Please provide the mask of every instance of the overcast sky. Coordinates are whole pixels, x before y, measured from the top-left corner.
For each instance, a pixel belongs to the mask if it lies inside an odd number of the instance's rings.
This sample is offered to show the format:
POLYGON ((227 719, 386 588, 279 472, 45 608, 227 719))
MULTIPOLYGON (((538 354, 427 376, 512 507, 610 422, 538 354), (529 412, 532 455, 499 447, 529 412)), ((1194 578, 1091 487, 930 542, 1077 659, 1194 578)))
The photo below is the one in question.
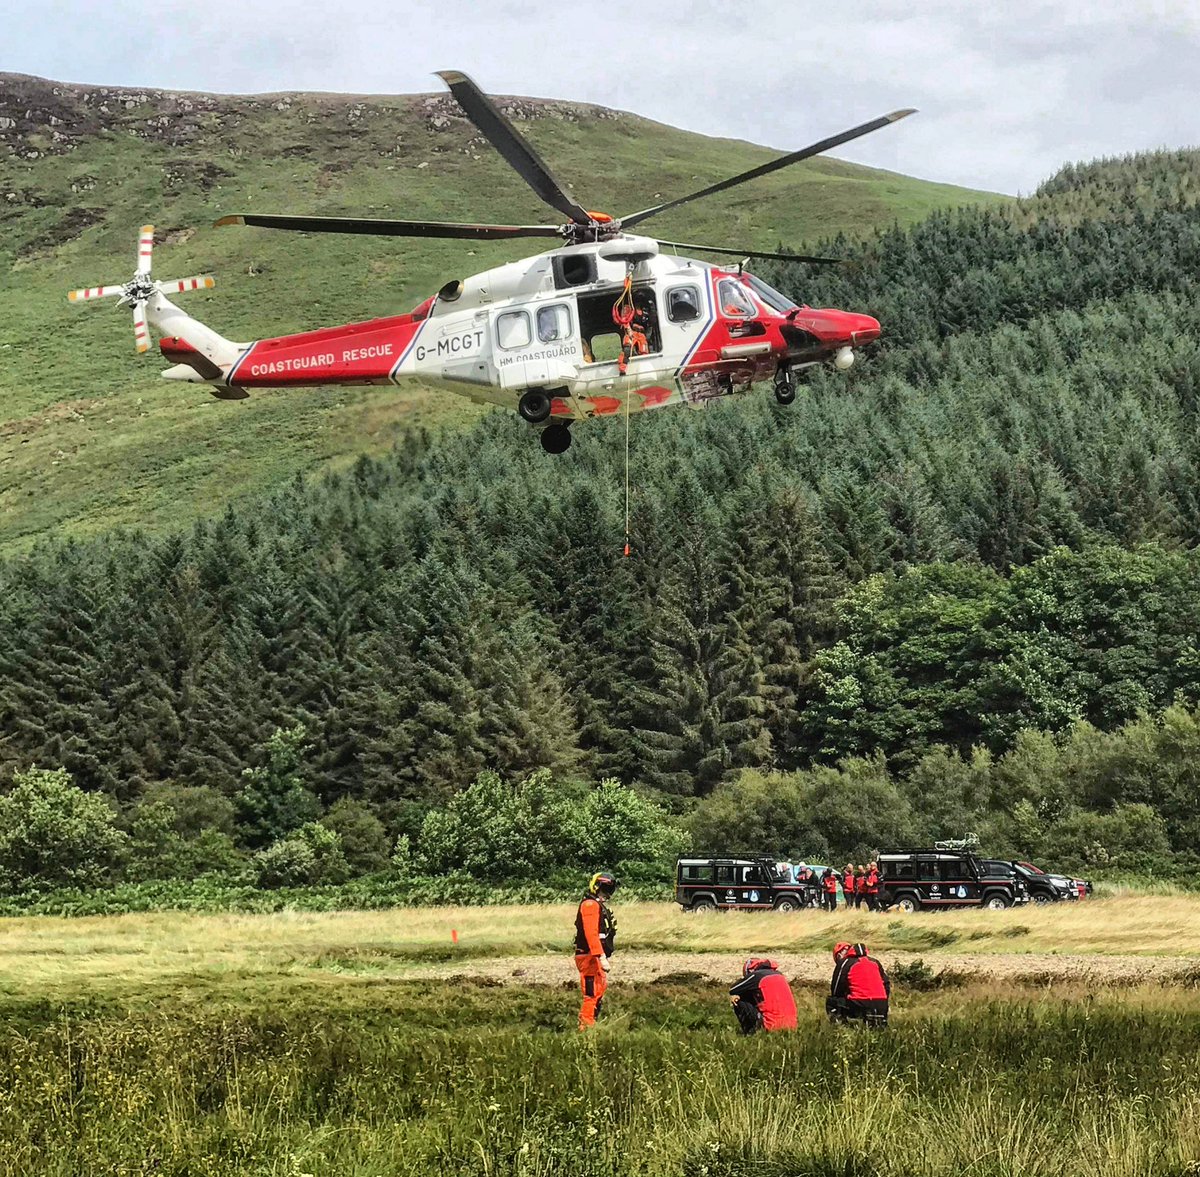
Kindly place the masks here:
POLYGON ((673 125, 790 150, 898 107, 916 106, 920 114, 833 153, 842 158, 966 186, 1027 193, 1065 162, 1158 147, 1200 144, 1200 0, 866 0, 819 4, 796 0, 557 3, 552 0, 440 0, 436 3, 318 0, 157 0, 50 0, 10 6, 4 15, 0 69, 77 82, 233 92, 308 90, 396 94, 438 89, 434 69, 462 69, 489 92, 584 100, 625 109, 673 125))

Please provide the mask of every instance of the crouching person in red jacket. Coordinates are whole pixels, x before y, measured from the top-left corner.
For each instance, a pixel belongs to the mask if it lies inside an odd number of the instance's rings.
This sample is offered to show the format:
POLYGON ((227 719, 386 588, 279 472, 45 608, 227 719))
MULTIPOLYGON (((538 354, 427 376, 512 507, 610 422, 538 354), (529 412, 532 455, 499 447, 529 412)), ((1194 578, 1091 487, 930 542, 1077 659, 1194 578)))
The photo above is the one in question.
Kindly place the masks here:
POLYGON ((777 969, 777 962, 763 958, 750 958, 744 963, 742 980, 731 987, 730 997, 742 1034, 752 1034, 761 1029, 768 1031, 797 1029, 797 1013, 794 999, 787 980, 777 969))
POLYGON ((850 944, 842 942, 836 946, 833 953, 835 963, 830 995, 827 999, 826 1008, 830 1020, 839 1024, 858 1019, 869 1027, 880 1028, 887 1025, 890 990, 890 981, 882 965, 869 955, 864 944, 850 944))

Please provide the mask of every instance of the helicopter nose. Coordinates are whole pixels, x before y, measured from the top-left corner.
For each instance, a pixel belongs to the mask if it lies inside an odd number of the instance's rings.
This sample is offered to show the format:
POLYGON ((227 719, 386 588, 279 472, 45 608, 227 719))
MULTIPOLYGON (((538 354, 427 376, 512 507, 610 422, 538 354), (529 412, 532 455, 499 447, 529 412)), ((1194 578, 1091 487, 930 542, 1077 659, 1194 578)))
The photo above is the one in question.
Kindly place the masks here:
POLYGON ((852 345, 860 345, 879 339, 881 332, 880 323, 873 317, 863 314, 847 314, 850 341, 852 345))

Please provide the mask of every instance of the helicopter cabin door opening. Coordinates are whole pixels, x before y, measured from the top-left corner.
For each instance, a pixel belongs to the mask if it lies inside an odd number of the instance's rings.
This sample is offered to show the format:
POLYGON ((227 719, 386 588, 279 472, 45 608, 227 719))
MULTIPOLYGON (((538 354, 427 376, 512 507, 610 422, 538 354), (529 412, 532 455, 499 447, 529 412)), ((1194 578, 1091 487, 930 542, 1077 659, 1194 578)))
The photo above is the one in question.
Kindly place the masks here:
MULTIPOLYGON (((613 308, 623 292, 619 286, 599 292, 578 295, 578 307, 583 364, 616 363, 621 353, 622 335, 613 318, 613 308)), ((645 355, 656 355, 662 352, 662 341, 654 289, 652 283, 634 284, 632 295, 635 309, 634 327, 645 334, 647 348, 645 355)), ((630 362, 636 361, 639 353, 635 353, 630 362)))

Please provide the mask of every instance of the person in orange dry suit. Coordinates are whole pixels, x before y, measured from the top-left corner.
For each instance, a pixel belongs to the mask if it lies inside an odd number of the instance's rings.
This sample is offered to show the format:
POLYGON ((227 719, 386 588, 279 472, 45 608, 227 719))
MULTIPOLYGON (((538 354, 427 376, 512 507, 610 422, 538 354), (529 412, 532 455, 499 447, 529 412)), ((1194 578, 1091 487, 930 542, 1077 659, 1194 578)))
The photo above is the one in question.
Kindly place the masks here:
POLYGON ((616 922, 607 904, 617 886, 616 877, 604 872, 600 872, 592 876, 587 893, 580 902, 576 917, 575 961, 580 977, 582 1000, 579 1018, 579 1029, 583 1030, 593 1025, 600 1010, 607 983, 609 960, 615 945, 616 922))

